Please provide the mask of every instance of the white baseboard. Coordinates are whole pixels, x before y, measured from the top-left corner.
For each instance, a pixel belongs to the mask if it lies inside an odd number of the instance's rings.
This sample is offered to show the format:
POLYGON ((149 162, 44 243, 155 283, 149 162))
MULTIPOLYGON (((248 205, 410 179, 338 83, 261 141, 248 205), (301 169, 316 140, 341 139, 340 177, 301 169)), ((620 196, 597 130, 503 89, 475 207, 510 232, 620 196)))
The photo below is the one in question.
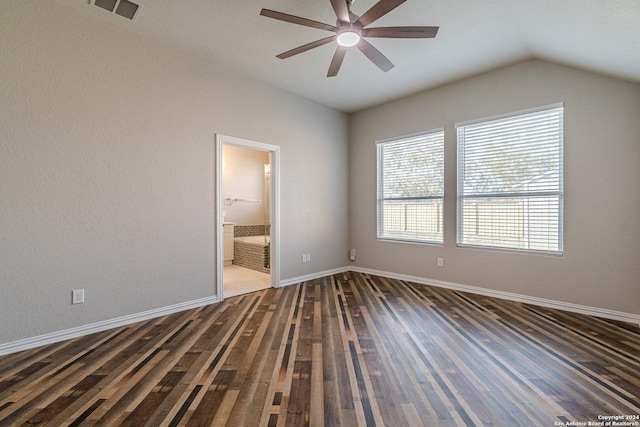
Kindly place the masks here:
MULTIPOLYGON (((55 332, 24 339, 7 343, 0 344, 0 356, 9 354, 90 334, 170 314, 214 303, 219 302, 218 296, 213 296, 146 311, 103 321, 55 332)), ((348 266, 336 269, 328 270, 289 279, 280 282, 279 287, 287 286, 299 283, 349 271, 348 266)))
MULTIPOLYGON (((588 315, 640 325, 640 315, 628 313, 529 296, 443 281, 434 280, 390 272, 352 266, 318 272, 281 281, 279 285, 281 287, 295 284, 349 271, 357 272, 433 286, 519 302, 588 315)), ((212 296, 159 308, 73 328, 7 343, 0 345, 0 356, 66 340, 166 315, 218 302, 218 296, 212 296)))
POLYGON ((3 344, 0 344, 0 356, 66 340, 118 327, 191 309, 218 302, 219 300, 217 296, 213 296, 185 302, 120 317, 64 330, 29 338, 3 344))
POLYGON ((424 278, 389 272, 357 267, 351 267, 349 270, 357 272, 406 281, 481 295, 550 308, 624 322, 640 325, 640 315, 581 305, 565 302, 500 291, 484 288, 424 278))
POLYGON ((308 281, 336 274, 344 273, 351 269, 348 267, 342 267, 337 269, 327 270, 303 276, 296 277, 280 281, 279 287, 288 286, 306 281, 308 281))

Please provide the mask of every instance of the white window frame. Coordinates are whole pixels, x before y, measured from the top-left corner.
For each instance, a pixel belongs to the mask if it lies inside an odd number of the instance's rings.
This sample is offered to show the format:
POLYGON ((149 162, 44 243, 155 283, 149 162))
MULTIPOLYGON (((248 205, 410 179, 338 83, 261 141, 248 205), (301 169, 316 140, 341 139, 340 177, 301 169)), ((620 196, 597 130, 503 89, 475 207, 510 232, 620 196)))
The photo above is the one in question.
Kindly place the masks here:
POLYGON ((382 241, 393 241, 443 245, 444 239, 444 127, 425 132, 388 139, 376 142, 377 150, 377 238, 382 241), (424 194, 417 196, 394 196, 384 195, 384 180, 385 174, 383 161, 385 148, 404 144, 408 145, 420 143, 421 139, 439 137, 442 160, 441 191, 437 194, 424 194), (385 225, 385 205, 389 208, 390 204, 397 204, 402 210, 404 232, 396 231, 390 231, 385 225), (423 228, 424 232, 406 230, 411 221, 407 218, 407 208, 416 212, 421 208, 428 211, 435 210, 436 219, 427 223, 420 223, 414 228, 423 228), (436 232, 426 231, 435 228, 436 232))
MULTIPOLYGON (((456 124, 457 134, 457 165, 458 169, 457 192, 457 245, 461 247, 472 247, 559 255, 563 255, 563 212, 564 186, 563 182, 564 108, 563 102, 541 107, 483 119, 456 124), (482 136, 477 136, 473 143, 490 151, 500 147, 500 142, 491 141, 488 133, 497 130, 505 123, 515 123, 519 120, 559 114, 558 128, 557 151, 552 155, 557 156, 558 170, 553 172, 549 180, 554 188, 530 188, 531 184, 522 184, 523 191, 483 191, 473 192, 465 190, 466 168, 472 169, 472 160, 466 163, 466 131, 474 129, 478 131, 480 127, 493 127, 482 136), (508 204, 522 203, 524 213, 530 204, 537 203, 536 208, 543 212, 540 217, 522 216, 522 237, 515 238, 511 241, 498 233, 473 238, 465 235, 465 217, 470 219, 466 229, 473 228, 472 224, 476 224, 476 231, 481 220, 481 214, 476 213, 475 223, 471 221, 473 214, 465 216, 465 201, 468 206, 474 205, 476 211, 481 203, 485 212, 490 211, 484 218, 495 227, 513 227, 513 221, 494 221, 493 212, 499 210, 502 203, 509 210, 508 204), (544 233, 535 227, 541 224, 534 221, 539 218, 548 222, 544 233), (546 211, 538 206, 544 206, 545 201, 552 206, 546 211), (540 237, 546 233, 550 237, 546 243, 540 237), (557 247, 551 243, 557 242, 557 247), (557 223, 557 228, 552 227, 557 223)), ((555 137, 543 136, 537 137, 529 152, 533 152, 545 141, 552 145, 557 141, 555 137)), ((531 142, 520 134, 518 138, 514 137, 509 141, 513 144, 517 139, 521 145, 531 142)))

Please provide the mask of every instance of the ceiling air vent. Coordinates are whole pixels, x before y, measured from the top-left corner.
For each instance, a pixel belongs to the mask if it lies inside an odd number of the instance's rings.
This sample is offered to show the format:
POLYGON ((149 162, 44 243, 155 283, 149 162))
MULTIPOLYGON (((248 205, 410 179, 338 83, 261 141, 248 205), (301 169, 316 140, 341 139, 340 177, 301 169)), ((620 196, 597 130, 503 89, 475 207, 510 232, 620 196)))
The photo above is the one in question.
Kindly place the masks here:
POLYGON ((134 3, 128 0, 90 0, 90 4, 101 8, 115 14, 128 19, 134 21, 142 8, 142 6, 134 3))

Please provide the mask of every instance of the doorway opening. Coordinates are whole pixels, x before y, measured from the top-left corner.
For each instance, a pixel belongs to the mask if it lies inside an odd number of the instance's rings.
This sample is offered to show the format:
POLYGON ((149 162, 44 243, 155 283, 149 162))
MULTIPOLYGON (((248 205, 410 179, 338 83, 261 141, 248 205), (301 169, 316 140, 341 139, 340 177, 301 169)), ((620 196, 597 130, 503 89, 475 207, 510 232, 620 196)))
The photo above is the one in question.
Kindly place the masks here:
POLYGON ((230 297, 271 287, 276 287, 279 283, 279 184, 278 179, 279 147, 267 144, 221 135, 216 137, 216 202, 217 294, 219 300, 230 297))

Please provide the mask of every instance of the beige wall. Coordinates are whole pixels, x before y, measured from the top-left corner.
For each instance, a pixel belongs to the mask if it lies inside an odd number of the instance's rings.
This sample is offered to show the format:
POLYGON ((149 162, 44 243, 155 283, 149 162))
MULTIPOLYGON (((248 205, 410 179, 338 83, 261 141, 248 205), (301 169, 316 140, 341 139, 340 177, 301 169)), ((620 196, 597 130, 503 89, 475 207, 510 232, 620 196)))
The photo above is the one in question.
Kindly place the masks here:
POLYGON ((281 276, 282 280, 344 266, 348 239, 347 157, 348 116, 217 66, 205 60, 112 25, 52 1, 28 0, 0 3, 0 344, 209 296, 215 295, 214 158, 216 133, 281 146, 281 276), (86 304, 70 305, 71 289, 85 288, 86 304), (301 264, 301 253, 312 253, 312 262, 301 264))
POLYGON ((460 284, 636 314, 640 314, 640 119, 640 85, 629 83, 541 61, 532 60, 354 114, 351 122, 350 183, 351 206, 350 233, 351 246, 359 251, 356 266, 460 284), (558 257, 456 247, 456 144, 455 123, 557 103, 565 102, 565 173, 564 256, 558 257), (376 140, 440 128, 445 128, 445 175, 444 246, 379 242, 376 238, 376 140), (437 257, 444 257, 444 268, 437 268, 437 257))
POLYGON ((223 198, 236 199, 255 200, 260 202, 248 202, 240 201, 224 207, 225 221, 233 222, 237 225, 261 225, 269 222, 265 208, 265 182, 264 165, 269 163, 269 153, 263 151, 228 145, 223 145, 223 198))
POLYGON ((540 61, 529 61, 355 114, 348 116, 248 78, 196 57, 49 1, 27 0, 0 3, 0 310, 0 344, 191 300, 215 295, 214 152, 216 133, 281 146, 281 280, 345 266, 348 246, 358 249, 357 266, 639 314, 640 290, 640 86, 540 61), (565 255, 558 257, 456 248, 455 242, 456 167, 454 123, 558 102, 565 102, 565 255), (435 246, 377 242, 375 224, 375 140, 445 127, 445 245, 435 246), (70 305, 71 289, 85 288, 87 303, 70 305), (300 263, 301 253, 312 253, 311 263, 300 263), (444 257, 445 268, 436 268, 436 257, 444 257))

